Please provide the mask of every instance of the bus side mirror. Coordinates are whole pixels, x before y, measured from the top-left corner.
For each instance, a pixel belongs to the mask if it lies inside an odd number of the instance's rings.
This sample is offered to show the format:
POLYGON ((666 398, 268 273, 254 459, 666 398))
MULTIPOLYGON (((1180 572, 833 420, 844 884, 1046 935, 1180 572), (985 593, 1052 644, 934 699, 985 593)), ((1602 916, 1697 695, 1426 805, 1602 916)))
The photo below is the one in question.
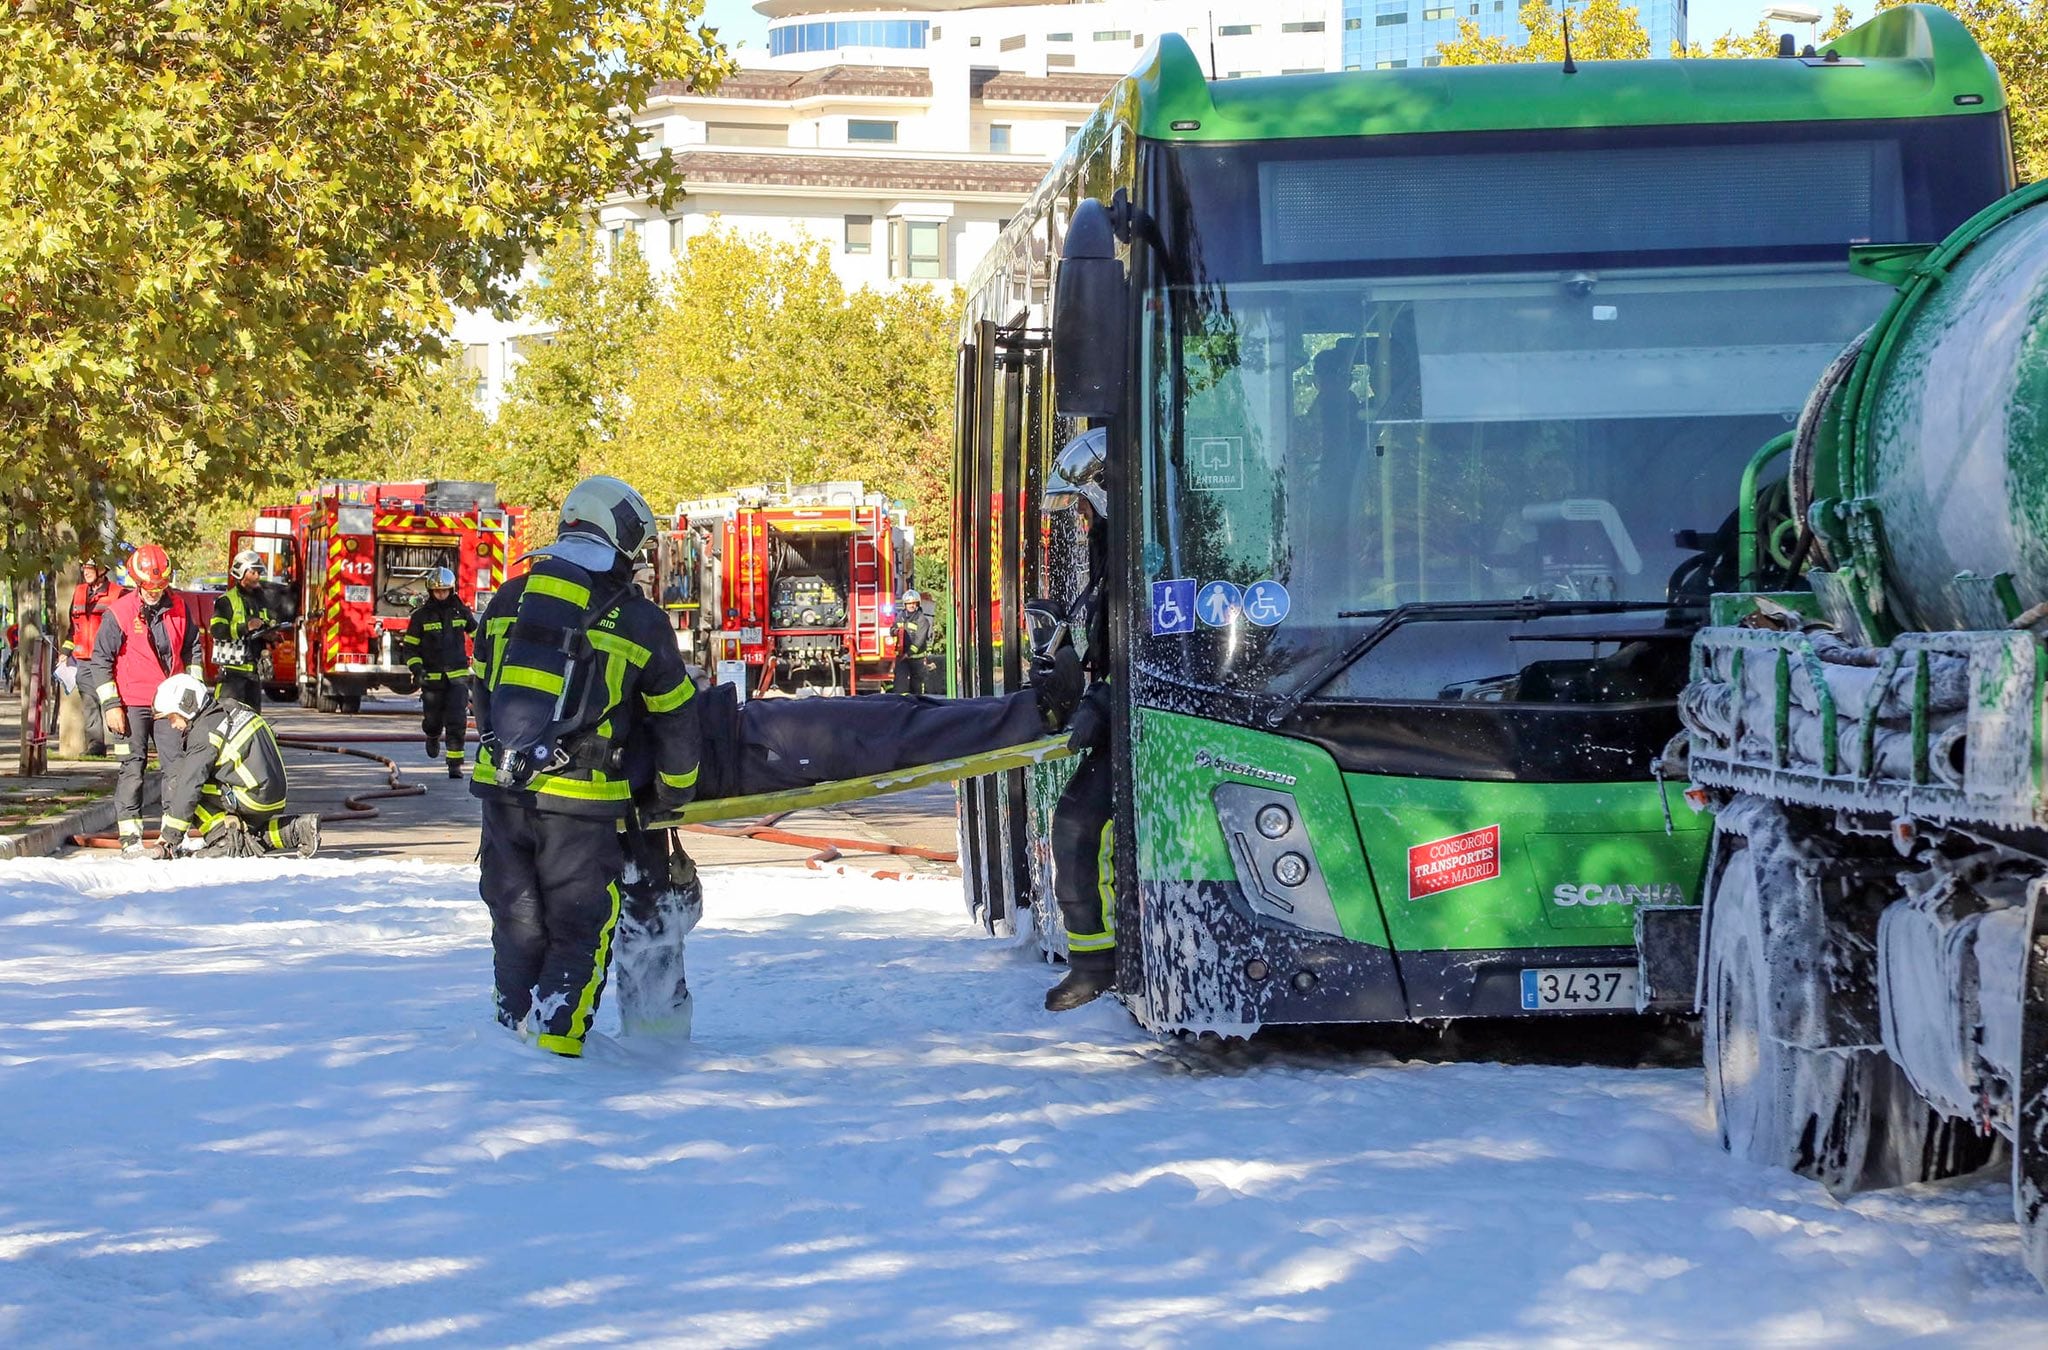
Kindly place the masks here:
POLYGON ((1129 292, 1125 268, 1116 255, 1116 243, 1108 211, 1099 200, 1087 199, 1078 204, 1069 223, 1055 285, 1051 341, 1056 411, 1065 416, 1101 419, 1121 413, 1128 345, 1129 292))

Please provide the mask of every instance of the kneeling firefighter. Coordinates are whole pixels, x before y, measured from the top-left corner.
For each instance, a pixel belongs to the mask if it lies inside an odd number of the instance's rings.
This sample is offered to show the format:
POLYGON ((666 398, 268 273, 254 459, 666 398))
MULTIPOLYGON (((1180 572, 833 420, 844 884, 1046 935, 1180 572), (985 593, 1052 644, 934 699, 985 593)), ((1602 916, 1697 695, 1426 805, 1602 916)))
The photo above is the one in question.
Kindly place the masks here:
POLYGON ((198 854, 242 857, 289 851, 308 858, 317 851, 320 836, 318 814, 283 815, 287 794, 286 772, 272 728, 260 714, 234 699, 215 696, 199 678, 181 673, 168 676, 155 693, 152 712, 182 736, 184 745, 164 768, 163 813, 154 852, 158 858, 173 858, 189 830, 199 829, 198 854))
POLYGON ((532 571, 500 588, 482 617, 473 666, 479 750, 470 791, 482 799, 481 894, 492 916, 497 1019, 511 1029, 534 1032, 540 1047, 564 1056, 580 1056, 604 983, 623 904, 622 883, 630 851, 637 873, 670 866, 665 848, 635 833, 636 796, 653 809, 679 808, 695 795, 699 739, 694 690, 665 615, 632 585, 636 557, 654 533, 654 515, 640 495, 621 480, 598 475, 576 485, 562 503, 558 540, 536 551, 532 571))
POLYGON ((1113 848, 1113 774, 1110 753, 1110 701, 1107 674, 1107 494, 1104 487, 1105 433, 1100 428, 1083 433, 1061 452, 1045 492, 1044 506, 1049 513, 1071 508, 1088 541, 1089 581, 1072 606, 1056 646, 1077 632, 1086 641, 1080 666, 1092 678, 1073 715, 1069 745, 1082 758, 1056 804, 1052 816, 1053 888, 1067 934, 1069 972, 1044 995, 1047 1010, 1066 1011, 1086 1004, 1114 986, 1116 954, 1113 848))

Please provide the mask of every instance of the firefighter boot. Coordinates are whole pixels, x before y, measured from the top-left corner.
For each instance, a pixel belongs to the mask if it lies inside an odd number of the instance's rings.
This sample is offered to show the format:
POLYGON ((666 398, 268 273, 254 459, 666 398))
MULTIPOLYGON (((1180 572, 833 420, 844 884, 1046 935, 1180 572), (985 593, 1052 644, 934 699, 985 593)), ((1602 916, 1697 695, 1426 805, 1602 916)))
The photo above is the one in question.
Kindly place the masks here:
POLYGON ((447 775, 450 779, 459 780, 463 779, 462 761, 458 759, 449 759, 446 763, 446 769, 447 775))
POLYGON ((1068 974, 1045 994, 1044 1005, 1048 1011, 1062 1012, 1083 1006, 1114 987, 1115 959, 1113 951, 1071 953, 1068 974))
POLYGON ((293 818, 285 827, 284 836, 287 843, 300 858, 308 858, 316 855, 320 842, 320 822, 317 813, 307 813, 293 818))
POLYGON ((440 760, 443 754, 441 737, 437 735, 427 735, 425 742, 425 749, 426 757, 430 760, 440 760))

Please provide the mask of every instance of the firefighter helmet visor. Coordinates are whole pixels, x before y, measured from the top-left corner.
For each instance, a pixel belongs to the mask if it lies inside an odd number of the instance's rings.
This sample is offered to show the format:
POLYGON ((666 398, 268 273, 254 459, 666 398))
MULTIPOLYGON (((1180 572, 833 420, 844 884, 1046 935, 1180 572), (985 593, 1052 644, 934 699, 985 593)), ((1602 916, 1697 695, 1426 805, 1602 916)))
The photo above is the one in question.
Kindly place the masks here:
POLYGON ((146 544, 137 548, 130 556, 127 563, 128 572, 137 588, 145 590, 160 590, 168 586, 171 575, 170 561, 164 549, 154 544, 146 544))
POLYGON ((236 554, 232 560, 230 570, 230 578, 238 582, 247 574, 254 573, 260 581, 266 577, 266 567, 261 555, 253 550, 245 550, 236 554))
POLYGON ((452 590, 455 585, 455 576, 453 570, 444 566, 436 569, 428 575, 427 583, 430 590, 452 590))

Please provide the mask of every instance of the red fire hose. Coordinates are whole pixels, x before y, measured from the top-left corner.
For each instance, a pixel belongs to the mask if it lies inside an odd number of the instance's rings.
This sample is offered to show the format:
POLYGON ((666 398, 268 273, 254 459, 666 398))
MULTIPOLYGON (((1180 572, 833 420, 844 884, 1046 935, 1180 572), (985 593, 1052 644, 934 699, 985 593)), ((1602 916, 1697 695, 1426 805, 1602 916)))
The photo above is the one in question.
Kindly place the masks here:
MULTIPOLYGON (((808 867, 820 870, 846 853, 863 853, 905 856, 949 864, 958 863, 958 852, 911 845, 893 844, 861 839, 801 834, 776 828, 777 824, 789 812, 778 812, 746 825, 732 826, 693 824, 681 827, 686 831, 722 837, 757 839, 764 842, 817 849, 805 862, 808 867)), ((900 879, 903 874, 891 871, 873 874, 886 879, 900 879)))

